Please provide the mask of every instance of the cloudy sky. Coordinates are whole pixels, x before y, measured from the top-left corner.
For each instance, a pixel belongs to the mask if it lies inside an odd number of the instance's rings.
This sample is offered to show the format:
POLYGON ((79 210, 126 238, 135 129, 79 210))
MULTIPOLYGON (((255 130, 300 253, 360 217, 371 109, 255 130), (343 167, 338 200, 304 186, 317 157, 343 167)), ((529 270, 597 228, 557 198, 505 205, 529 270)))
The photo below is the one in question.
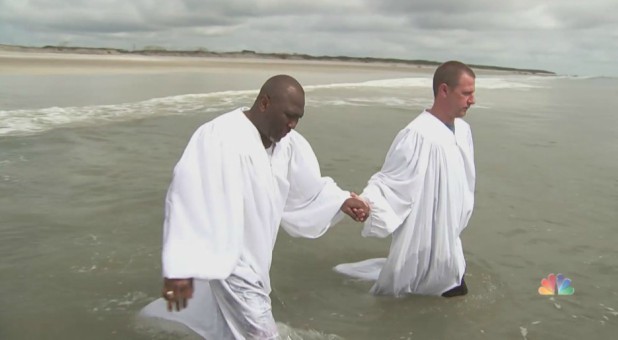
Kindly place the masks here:
POLYGON ((246 49, 261 52, 280 52, 331 55, 386 57, 441 61, 456 59, 469 63, 524 68, 544 69, 563 74, 618 76, 618 0, 612 0, 296 0, 0 0, 0 43, 32 46, 57 45, 124 48, 128 49, 158 46, 170 49, 192 49, 203 48, 214 51, 236 51, 246 49))

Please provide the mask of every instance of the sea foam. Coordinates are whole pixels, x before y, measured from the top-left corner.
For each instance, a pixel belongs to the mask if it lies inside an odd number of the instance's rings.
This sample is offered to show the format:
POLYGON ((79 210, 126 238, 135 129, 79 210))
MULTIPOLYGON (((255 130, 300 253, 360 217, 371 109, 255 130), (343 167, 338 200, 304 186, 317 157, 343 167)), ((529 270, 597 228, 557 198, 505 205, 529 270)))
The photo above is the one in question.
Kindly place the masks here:
MULTIPOLYGON (((198 112, 223 112, 242 105, 250 105, 257 93, 254 89, 244 91, 225 91, 200 94, 189 94, 158 98, 132 103, 75 107, 52 107, 37 109, 0 110, 0 135, 21 135, 39 133, 58 127, 75 126, 89 126, 106 122, 114 122, 168 115, 180 115, 198 112)), ((375 80, 353 83, 338 83, 306 86, 308 107, 338 106, 346 105, 351 106, 425 107, 431 104, 431 98, 414 96, 404 91, 396 91, 397 89, 418 88, 430 88, 433 80, 429 77, 404 78, 375 80), (377 90, 369 96, 362 89, 377 90), (338 89, 349 89, 344 94, 333 91, 338 89)), ((543 87, 543 77, 520 77, 516 78, 500 77, 478 78, 476 82, 477 91, 485 89, 516 89, 525 90, 543 87)))

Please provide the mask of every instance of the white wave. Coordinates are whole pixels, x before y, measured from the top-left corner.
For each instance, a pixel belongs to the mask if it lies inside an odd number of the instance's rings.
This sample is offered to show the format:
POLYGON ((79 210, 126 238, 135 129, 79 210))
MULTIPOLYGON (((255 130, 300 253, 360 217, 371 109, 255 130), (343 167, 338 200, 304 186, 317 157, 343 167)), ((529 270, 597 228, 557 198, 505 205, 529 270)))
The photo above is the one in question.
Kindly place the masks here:
POLYGON ((534 83, 530 81, 530 78, 515 78, 511 79, 507 78, 497 78, 489 77, 483 78, 478 76, 475 83, 476 90, 483 89, 529 89, 540 88, 545 87, 534 83))
POLYGON ((346 106, 365 107, 374 106, 397 107, 427 107, 431 105, 431 98, 394 97, 392 96, 376 96, 374 97, 353 97, 345 98, 321 99, 323 98, 315 99, 309 96, 306 105, 310 107, 339 106, 346 106))
POLYGON ((525 82, 529 82, 533 84, 546 84, 551 82, 568 80, 577 81, 600 80, 618 80, 618 77, 606 76, 590 76, 568 75, 560 75, 550 76, 544 75, 546 76, 540 75, 531 75, 526 77, 520 76, 525 82))
POLYGON ((0 110, 0 135, 11 135, 28 134, 42 132, 56 127, 86 124, 93 124, 108 121, 118 121, 165 115, 183 114, 189 112, 216 112, 231 107, 234 103, 245 102, 255 96, 255 91, 226 91, 203 94, 191 94, 151 99, 139 102, 113 105, 104 105, 77 107, 53 107, 40 109, 0 110))
MULTIPOLYGON (((341 88, 407 88, 412 87, 431 88, 433 81, 431 77, 415 77, 413 78, 401 78, 377 80, 355 83, 340 83, 310 86, 304 87, 309 91, 320 89, 341 88)), ((528 77, 514 76, 516 77, 477 77, 475 85, 477 89, 516 89, 537 88, 542 87, 529 81, 548 77, 538 77, 534 78, 528 77)))
POLYGON ((432 85, 432 78, 399 78, 397 79, 393 79, 375 80, 356 83, 339 83, 320 85, 306 86, 304 90, 310 91, 316 89, 347 88, 359 88, 368 87, 391 88, 414 87, 427 87, 432 85))
POLYGON ((279 330, 280 335, 280 339, 285 340, 342 340, 343 338, 333 334, 327 334, 314 330, 309 330, 297 329, 280 322, 277 322, 277 326, 279 330))
POLYGON ((132 291, 134 292, 129 292, 124 295, 115 298, 102 300, 97 306, 93 307, 91 311, 95 313, 101 313, 123 311, 130 309, 130 307, 136 304, 139 305, 143 304, 150 299, 146 293, 139 291, 132 291))
POLYGON ((589 76, 569 75, 558 75, 554 76, 536 76, 535 78, 543 80, 554 80, 558 79, 577 80, 585 80, 606 79, 618 79, 617 77, 607 76, 589 76))
MULTIPOLYGON (((62 126, 70 126, 91 125, 103 122, 128 120, 167 115, 183 114, 195 112, 223 112, 232 108, 252 103, 257 92, 253 89, 244 91, 226 91, 201 94, 190 94, 158 98, 132 103, 76 107, 52 107, 40 109, 0 110, 0 135, 18 135, 38 133, 62 126)), ((307 95, 307 105, 313 107, 349 105, 357 106, 416 107, 426 107, 430 105, 432 98, 415 96, 393 89, 420 88, 431 88, 431 77, 415 77, 392 79, 376 80, 354 83, 341 83, 305 86, 306 91, 338 89, 384 89, 389 91, 371 91, 370 95, 346 94, 336 93, 334 98, 320 95, 307 95)), ((514 77, 489 77, 476 79, 477 89, 527 89, 541 87, 536 78, 514 77)))

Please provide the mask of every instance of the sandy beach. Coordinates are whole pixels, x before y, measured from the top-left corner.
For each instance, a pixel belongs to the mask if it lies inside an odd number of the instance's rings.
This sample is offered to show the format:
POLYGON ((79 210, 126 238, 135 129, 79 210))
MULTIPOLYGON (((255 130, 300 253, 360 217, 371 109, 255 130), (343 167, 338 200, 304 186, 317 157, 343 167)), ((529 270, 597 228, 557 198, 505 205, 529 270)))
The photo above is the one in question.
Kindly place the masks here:
POLYGON ((85 74, 89 73, 106 74, 131 73, 174 72, 190 72, 211 71, 218 68, 233 69, 267 69, 275 72, 282 69, 289 70, 311 70, 319 72, 326 72, 333 69, 352 72, 362 69, 368 71, 374 70, 379 71, 389 70, 423 72, 431 73, 435 67, 419 65, 415 66, 379 63, 374 63, 298 60, 282 60, 255 58, 231 58, 209 57, 171 56, 115 55, 56 53, 7 51, 0 49, 0 74, 85 74))
MULTIPOLYGON (((105 53, 96 49, 79 49, 64 51, 58 49, 28 48, 16 46, 0 45, 0 74, 86 74, 91 73, 102 74, 176 72, 209 72, 215 69, 257 69, 277 71, 281 70, 327 72, 334 70, 341 72, 374 71, 378 72, 389 71, 423 73, 431 74, 437 66, 431 65, 391 62, 371 61, 280 59, 265 54, 261 55, 246 53, 229 54, 223 58, 215 55, 203 56, 181 55, 183 56, 105 53)), ((517 71, 490 69, 474 69, 478 74, 533 74, 524 70, 517 71)))

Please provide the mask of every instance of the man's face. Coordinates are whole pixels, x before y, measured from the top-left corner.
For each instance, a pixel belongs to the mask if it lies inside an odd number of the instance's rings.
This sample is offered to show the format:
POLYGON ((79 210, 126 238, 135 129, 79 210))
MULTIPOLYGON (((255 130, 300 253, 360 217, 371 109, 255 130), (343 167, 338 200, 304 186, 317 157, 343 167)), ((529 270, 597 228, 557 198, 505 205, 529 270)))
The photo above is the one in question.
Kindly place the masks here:
POLYGON ((465 116, 468 109, 475 103, 475 99, 474 95, 475 91, 475 78, 474 78, 466 73, 462 73, 456 86, 452 88, 449 88, 447 96, 451 112, 455 118, 460 118, 465 116))
POLYGON ((293 129, 295 128, 304 113, 304 106, 305 102, 304 95, 302 92, 293 89, 285 93, 281 94, 274 98, 268 97, 267 114, 269 118, 268 129, 268 137, 272 143, 277 143, 284 137, 293 129))

